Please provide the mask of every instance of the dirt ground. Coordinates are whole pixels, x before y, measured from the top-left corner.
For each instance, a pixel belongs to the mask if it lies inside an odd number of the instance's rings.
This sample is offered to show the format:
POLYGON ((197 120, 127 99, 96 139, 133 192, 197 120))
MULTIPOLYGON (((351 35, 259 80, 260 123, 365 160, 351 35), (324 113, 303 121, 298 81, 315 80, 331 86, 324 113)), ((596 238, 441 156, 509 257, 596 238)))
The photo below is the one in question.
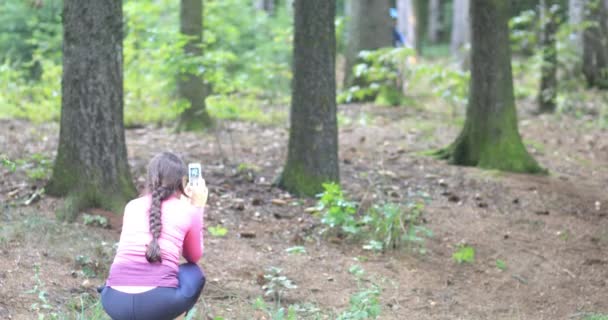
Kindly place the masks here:
MULTIPOLYGON (((534 116, 520 109, 520 130, 531 153, 551 174, 547 176, 530 176, 452 166, 422 154, 427 150, 447 145, 455 136, 462 122, 437 108, 381 108, 368 105, 340 106, 340 151, 342 184, 349 197, 366 204, 385 199, 404 203, 412 192, 426 192, 432 197, 425 211, 426 225, 435 235, 424 243, 428 251, 424 256, 404 250, 379 254, 361 249, 361 244, 319 237, 320 220, 305 210, 315 205, 315 199, 297 199, 271 186, 284 161, 288 131, 286 125, 268 126, 237 122, 221 122, 220 134, 173 134, 169 128, 144 127, 126 131, 130 164, 137 183, 141 188, 147 161, 158 151, 168 150, 180 153, 187 161, 201 160, 211 193, 206 218, 206 227, 222 225, 229 230, 224 238, 206 234, 206 251, 202 264, 209 280, 197 309, 200 319, 268 319, 261 311, 254 311, 253 302, 264 295, 260 280, 268 267, 279 267, 298 287, 285 293, 282 303, 301 305, 303 319, 324 313, 328 319, 348 307, 350 295, 374 283, 381 288, 382 319, 581 319, 585 314, 608 312, 607 287, 608 199, 604 191, 608 177, 608 131, 592 125, 592 119, 563 116, 534 116), (475 248, 476 256, 473 264, 458 264, 451 258, 458 245, 465 243, 475 248), (360 265, 366 272, 360 282, 348 272, 352 265, 360 265), (298 245, 305 246, 305 254, 288 254, 285 249, 298 245), (503 260, 507 268, 497 268, 497 260, 503 260)), ((36 319, 38 313, 79 309, 84 298, 95 300, 94 287, 101 284, 111 258, 111 248, 119 238, 120 219, 112 219, 112 229, 53 222, 53 211, 62 201, 44 196, 28 206, 20 205, 44 185, 44 181, 26 177, 27 164, 13 172, 1 167, 0 196, 3 211, 0 216, 0 319, 36 319), (81 274, 77 255, 90 256, 98 276, 89 280, 81 274)), ((57 124, 37 125, 19 120, 0 120, 0 146, 10 159, 22 159, 38 153, 51 160, 56 150, 58 130, 57 124)), ((100 210, 87 211, 96 214, 106 214, 100 210)))

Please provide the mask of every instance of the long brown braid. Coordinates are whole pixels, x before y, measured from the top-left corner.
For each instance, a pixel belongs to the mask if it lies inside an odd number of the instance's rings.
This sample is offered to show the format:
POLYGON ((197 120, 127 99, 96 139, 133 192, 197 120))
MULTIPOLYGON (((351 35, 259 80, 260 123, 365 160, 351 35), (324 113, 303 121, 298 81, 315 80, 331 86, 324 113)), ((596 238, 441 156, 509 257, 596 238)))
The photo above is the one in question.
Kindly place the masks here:
POLYGON ((152 235, 152 239, 148 246, 145 254, 146 258, 149 263, 162 262, 161 249, 158 240, 160 238, 162 229, 162 202, 177 192, 184 194, 183 183, 183 177, 187 175, 187 170, 183 161, 175 154, 168 152, 164 152, 155 156, 150 162, 148 166, 148 183, 147 188, 151 195, 152 199, 149 214, 149 227, 152 235))

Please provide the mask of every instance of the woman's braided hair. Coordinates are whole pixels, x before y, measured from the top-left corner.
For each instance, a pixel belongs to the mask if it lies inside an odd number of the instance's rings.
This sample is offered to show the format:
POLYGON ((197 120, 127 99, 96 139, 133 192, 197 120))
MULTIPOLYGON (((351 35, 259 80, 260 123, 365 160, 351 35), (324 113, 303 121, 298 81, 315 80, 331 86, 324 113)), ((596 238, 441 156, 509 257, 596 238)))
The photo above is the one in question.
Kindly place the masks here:
POLYGON ((146 258, 149 263, 161 262, 161 249, 158 240, 161 234, 162 228, 161 212, 162 202, 177 192, 184 194, 183 183, 183 177, 187 175, 187 170, 183 161, 175 154, 168 152, 164 152, 155 156, 150 162, 148 166, 148 183, 147 188, 150 193, 152 199, 149 214, 149 227, 152 235, 152 239, 148 246, 145 254, 146 258))

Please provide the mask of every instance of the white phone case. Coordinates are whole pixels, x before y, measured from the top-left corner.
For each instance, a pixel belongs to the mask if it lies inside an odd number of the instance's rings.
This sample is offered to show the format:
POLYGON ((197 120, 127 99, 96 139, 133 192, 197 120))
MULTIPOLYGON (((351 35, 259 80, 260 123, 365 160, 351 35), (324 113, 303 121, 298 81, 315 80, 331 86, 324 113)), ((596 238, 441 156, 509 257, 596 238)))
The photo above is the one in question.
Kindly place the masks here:
POLYGON ((201 165, 200 163, 190 163, 188 166, 188 173, 189 183, 194 186, 198 185, 199 181, 202 176, 201 165))

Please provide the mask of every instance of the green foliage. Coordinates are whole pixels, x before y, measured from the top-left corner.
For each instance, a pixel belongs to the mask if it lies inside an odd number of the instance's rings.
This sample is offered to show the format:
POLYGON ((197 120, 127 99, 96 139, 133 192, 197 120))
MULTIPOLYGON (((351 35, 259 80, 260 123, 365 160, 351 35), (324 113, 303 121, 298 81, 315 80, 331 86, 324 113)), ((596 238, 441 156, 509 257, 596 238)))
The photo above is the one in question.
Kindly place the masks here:
POLYGON ((353 320, 376 319, 380 316, 381 312, 380 296, 381 292, 380 288, 377 285, 373 284, 367 287, 362 286, 365 271, 360 265, 354 265, 349 268, 349 273, 353 274, 357 280, 359 290, 350 296, 348 309, 342 312, 336 319, 339 320, 353 320))
POLYGON ((33 294, 37 295, 38 301, 30 305, 30 310, 38 314, 38 319, 47 319, 47 315, 51 319, 57 319, 58 314, 55 309, 51 304, 48 298, 48 293, 44 282, 40 278, 40 265, 36 264, 34 266, 34 273, 33 277, 35 284, 33 288, 25 292, 27 294, 33 294))
MULTIPOLYGON (((234 0, 205 2, 203 57, 186 56, 183 51, 187 38, 179 34, 179 2, 166 0, 150 1, 126 0, 123 6, 125 21, 125 37, 123 41, 125 121, 127 126, 149 123, 166 124, 173 121, 189 105, 178 98, 176 92, 176 80, 179 74, 197 74, 204 78, 209 96, 208 103, 211 115, 219 118, 238 119, 268 123, 284 120, 284 113, 262 111, 261 105, 287 104, 291 74, 290 68, 292 33, 292 16, 282 7, 272 16, 255 9, 250 3, 234 0)), ((33 8, 35 2, 17 1, 0 3, 0 78, 0 117, 23 118, 39 121, 59 121, 61 105, 61 0, 41 1, 40 8, 33 8), (32 66, 36 66, 38 77, 31 76, 32 66)))
POLYGON ((424 206, 424 202, 412 202, 404 206, 392 203, 385 203, 381 205, 376 205, 372 207, 362 220, 369 229, 371 240, 364 248, 371 250, 377 250, 395 249, 405 244, 410 248, 422 254, 426 252, 424 245, 425 237, 432 237, 432 231, 421 225, 424 206))
POLYGON ((497 259, 496 262, 496 267, 501 270, 504 271, 507 269, 507 265, 506 265, 505 261, 501 260, 502 259, 497 259))
POLYGON ((268 314, 271 320, 296 320, 297 318, 296 309, 294 305, 289 306, 286 313, 285 307, 277 306, 268 306, 262 297, 258 297, 254 303, 254 309, 261 310, 268 314))
POLYGON ((282 296, 286 290, 294 289, 297 288, 290 279, 285 276, 280 273, 282 273, 282 269, 275 267, 270 267, 264 275, 264 279, 266 280, 266 284, 262 287, 265 292, 265 296, 272 296, 277 306, 279 307, 282 296))
POLYGON ((454 261, 455 261, 460 264, 465 263, 473 263, 475 259, 475 250, 473 247, 466 245, 460 245, 456 251, 457 252, 454 252, 452 257, 454 261))
POLYGON ((9 170, 9 172, 15 172, 17 168, 17 164, 13 161, 10 160, 10 159, 3 155, 3 156, 0 157, 0 163, 1 165, 9 170))
POLYGON ((61 38, 62 31, 61 22, 62 0, 49 0, 45 1, 0 1, 0 62, 10 61, 16 67, 23 67, 27 70, 26 79, 37 79, 44 67, 39 65, 39 59, 41 54, 56 62, 60 62, 61 38))
POLYGON ((512 50, 516 53, 530 54, 533 52, 539 41, 538 37, 539 33, 538 32, 540 27, 536 11, 532 10, 526 10, 509 20, 510 36, 512 50))
POLYGON ((356 203, 346 200, 339 184, 333 183, 323 183, 324 192, 318 195, 319 199, 317 207, 317 210, 323 213, 321 221, 323 223, 331 228, 339 228, 341 232, 352 235, 359 232, 359 227, 355 215, 357 212, 357 207, 356 203))
POLYGON ((421 81, 428 82, 431 91, 436 97, 440 98, 455 107, 462 107, 466 106, 468 99, 470 76, 470 71, 461 71, 453 66, 447 65, 437 62, 433 63, 423 63, 416 65, 412 72, 412 82, 421 81))
POLYGON ((350 297, 349 304, 349 309, 340 314, 336 319, 339 320, 352 320, 377 319, 380 315, 381 311, 381 307, 379 299, 380 291, 378 287, 374 286, 357 292, 350 297))
POLYGON ((592 314, 591 315, 587 315, 581 320, 608 320, 608 314, 592 314))
POLYGON ((306 249, 302 246, 296 246, 288 248, 285 251, 289 254, 304 254, 306 253, 306 249))
POLYGON ((361 51, 359 54, 360 63, 355 65, 353 68, 354 81, 357 85, 347 89, 338 95, 338 102, 343 103, 348 103, 358 101, 368 101, 376 98, 376 104, 387 105, 399 105, 403 96, 401 92, 402 81, 404 74, 408 72, 408 58, 414 57, 415 53, 414 49, 402 47, 403 48, 384 48, 372 51, 361 51))
POLYGON ((432 231, 422 225, 423 221, 422 216, 424 208, 424 201, 415 199, 403 206, 395 203, 385 203, 373 205, 361 218, 357 214, 358 204, 346 199, 340 186, 334 183, 323 184, 325 191, 318 195, 319 199, 317 209, 322 215, 321 222, 328 226, 331 230, 337 230, 350 237, 358 237, 366 239, 367 243, 364 245, 364 249, 376 251, 399 248, 404 244, 413 251, 423 254, 427 251, 424 246, 425 238, 432 236, 432 231))
POLYGON ((99 215, 94 215, 84 214, 83 217, 83 223, 88 226, 91 226, 105 228, 109 228, 109 222, 107 218, 99 215))
POLYGON ((212 226, 208 227, 208 230, 211 235, 215 237, 223 237, 227 234, 228 230, 228 229, 220 225, 216 225, 218 226, 212 226))

